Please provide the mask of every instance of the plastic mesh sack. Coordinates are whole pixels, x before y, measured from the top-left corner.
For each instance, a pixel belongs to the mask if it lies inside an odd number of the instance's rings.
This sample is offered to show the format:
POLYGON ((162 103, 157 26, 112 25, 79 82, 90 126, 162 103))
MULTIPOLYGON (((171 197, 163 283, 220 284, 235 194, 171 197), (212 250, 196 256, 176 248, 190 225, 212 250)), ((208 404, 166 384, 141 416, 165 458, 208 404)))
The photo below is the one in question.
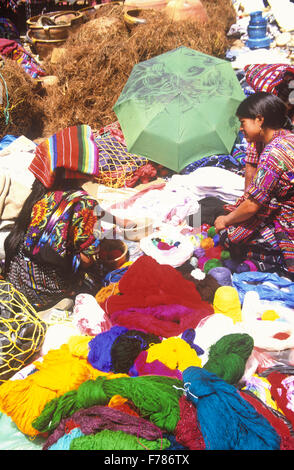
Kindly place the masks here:
POLYGON ((99 134, 95 136, 95 140, 99 149, 99 167, 100 173, 96 180, 99 183, 114 188, 118 188, 128 186, 137 170, 148 163, 147 158, 129 153, 124 145, 111 135, 104 137, 99 134))
POLYGON ((40 350, 46 334, 47 326, 38 316, 35 310, 29 303, 24 295, 19 292, 8 282, 0 280, 0 384, 7 380, 32 360, 34 359, 34 355, 40 350))

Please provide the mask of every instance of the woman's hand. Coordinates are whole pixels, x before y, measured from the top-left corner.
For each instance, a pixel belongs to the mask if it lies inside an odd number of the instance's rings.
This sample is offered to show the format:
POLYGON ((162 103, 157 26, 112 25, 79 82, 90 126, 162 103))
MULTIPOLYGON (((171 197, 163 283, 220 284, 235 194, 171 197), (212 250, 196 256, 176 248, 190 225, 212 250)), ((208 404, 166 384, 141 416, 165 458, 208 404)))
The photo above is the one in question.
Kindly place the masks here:
POLYGON ((226 220, 226 216, 222 216, 224 215, 217 217, 215 220, 214 225, 216 232, 216 233, 220 233, 219 232, 227 227, 226 220))

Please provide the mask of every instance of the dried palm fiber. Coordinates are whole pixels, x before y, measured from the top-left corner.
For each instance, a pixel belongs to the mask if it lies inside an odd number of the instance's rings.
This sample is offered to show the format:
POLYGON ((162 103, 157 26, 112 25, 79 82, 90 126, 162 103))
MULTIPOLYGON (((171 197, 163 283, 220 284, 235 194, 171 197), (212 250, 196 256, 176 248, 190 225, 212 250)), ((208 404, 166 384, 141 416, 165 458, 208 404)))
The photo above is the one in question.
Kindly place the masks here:
POLYGON ((118 373, 129 373, 130 368, 133 366, 135 360, 141 352, 149 348, 153 344, 160 343, 161 341, 159 337, 152 334, 148 334, 138 330, 129 330, 116 338, 111 347, 112 371, 118 373))
POLYGON ((145 10, 144 15, 148 22, 128 30, 123 18, 123 7, 118 5, 108 5, 96 13, 96 18, 82 26, 70 35, 63 47, 64 51, 57 64, 52 64, 48 61, 43 65, 48 74, 57 76, 60 85, 48 88, 44 104, 46 114, 45 133, 51 135, 61 128, 82 123, 88 123, 94 130, 116 121, 116 117, 112 109, 122 90, 134 65, 139 62, 143 61, 183 45, 217 57, 224 57, 228 44, 226 33, 231 25, 235 20, 236 16, 230 0, 220 0, 216 3, 208 0, 202 1, 207 10, 209 19, 205 25, 194 20, 181 22, 171 22, 163 11, 145 10), (100 15, 108 25, 111 17, 115 19, 110 28, 103 28, 97 21, 100 15))
POLYGON ((23 368, 33 360, 36 359, 36 355, 40 353, 41 348, 44 341, 47 329, 47 324, 41 320, 34 308, 30 304, 24 295, 16 290, 11 283, 0 279, 0 342, 1 346, 0 355, 0 384, 6 381, 10 378, 18 371, 23 368))
POLYGON ((242 377, 244 373, 247 361, 253 350, 254 344, 253 338, 247 334, 240 334, 236 333, 223 336, 215 344, 210 347, 208 360, 203 367, 208 371, 215 374, 230 384, 236 385, 242 377))
POLYGON ((79 356, 80 352, 76 342, 72 351, 68 344, 63 345, 57 350, 52 350, 44 357, 42 362, 37 360, 34 364, 37 371, 22 380, 14 380, 5 382, 0 388, 0 411, 10 416, 21 432, 30 436, 34 436, 40 434, 37 430, 31 426, 32 420, 39 416, 45 405, 53 399, 77 388, 84 382, 90 379, 94 379, 99 376, 116 377, 116 374, 106 374, 93 368, 88 362, 86 358, 79 356), (75 355, 74 347, 78 348, 78 355, 75 355))
POLYGON ((160 344, 155 344, 150 346, 147 351, 147 362, 153 362, 154 360, 158 360, 171 369, 177 369, 182 372, 190 366, 194 366, 201 367, 201 359, 197 355, 196 351, 185 341, 180 338, 172 337, 162 341, 160 344))
POLYGON ((170 446, 170 442, 165 438, 158 439, 154 441, 149 441, 145 439, 134 436, 122 431, 117 431, 105 430, 96 434, 87 436, 78 437, 72 440, 70 446, 70 450, 161 450, 166 449, 170 446))
POLYGON ((196 367, 190 367, 184 371, 183 376, 184 387, 186 391, 187 397, 197 407, 197 418, 205 444, 207 450, 279 450, 280 446, 280 438, 267 419, 257 412, 254 407, 243 398, 234 386, 227 383, 215 375, 204 369, 196 367))
POLYGON ((73 420, 74 422, 80 429, 84 435, 95 434, 105 429, 113 431, 123 431, 148 440, 154 440, 162 438, 162 431, 152 423, 143 418, 129 415, 123 412, 104 406, 94 406, 92 407, 80 410, 73 414, 70 419, 63 419, 58 426, 48 438, 43 447, 43 451, 47 449, 61 438, 67 431, 69 421, 73 420))
POLYGON ((2 80, 0 80, 3 92, 2 101, 0 104, 0 139, 9 134, 19 136, 24 135, 32 140, 43 134, 43 124, 45 120, 45 111, 39 94, 40 90, 40 85, 35 81, 20 67, 12 59, 5 59, 4 65, 1 69, 2 80), (4 89, 7 87, 7 95, 4 89))
POLYGON ((126 398, 130 399, 139 410, 141 417, 148 419, 160 428, 173 432, 179 419, 179 396, 183 393, 180 389, 182 382, 174 378, 155 376, 145 376, 147 377, 119 378, 112 380, 107 380, 103 377, 99 377, 95 380, 88 380, 80 385, 78 389, 66 393, 62 396, 54 399, 47 403, 39 417, 35 418, 32 424, 34 428, 41 432, 53 431, 58 425, 63 418, 69 417, 78 410, 96 405, 106 405, 111 397, 118 394, 126 398))

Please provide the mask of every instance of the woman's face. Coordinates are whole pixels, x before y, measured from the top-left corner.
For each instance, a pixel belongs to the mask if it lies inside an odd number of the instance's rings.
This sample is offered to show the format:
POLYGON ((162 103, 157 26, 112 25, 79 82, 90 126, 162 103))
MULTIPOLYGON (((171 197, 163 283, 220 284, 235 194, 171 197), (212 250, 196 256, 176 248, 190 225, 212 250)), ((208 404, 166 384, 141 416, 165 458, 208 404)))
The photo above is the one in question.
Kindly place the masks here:
POLYGON ((262 125, 263 119, 258 117, 258 118, 253 119, 247 118, 239 118, 240 122, 240 129, 244 134, 247 141, 248 142, 256 142, 262 140, 262 125))

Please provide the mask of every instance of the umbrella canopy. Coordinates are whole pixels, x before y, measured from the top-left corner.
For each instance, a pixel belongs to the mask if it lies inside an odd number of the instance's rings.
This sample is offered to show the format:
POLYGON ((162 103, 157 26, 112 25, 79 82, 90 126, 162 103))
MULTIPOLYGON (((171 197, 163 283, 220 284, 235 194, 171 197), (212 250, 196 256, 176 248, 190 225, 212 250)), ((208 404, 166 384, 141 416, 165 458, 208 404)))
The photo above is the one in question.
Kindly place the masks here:
POLYGON ((186 47, 182 46, 176 49, 135 65, 113 109, 121 126, 129 152, 141 155, 170 169, 179 172, 190 163, 207 156, 230 153, 239 129, 239 122, 235 114, 236 109, 245 96, 230 62, 210 56, 186 47))

